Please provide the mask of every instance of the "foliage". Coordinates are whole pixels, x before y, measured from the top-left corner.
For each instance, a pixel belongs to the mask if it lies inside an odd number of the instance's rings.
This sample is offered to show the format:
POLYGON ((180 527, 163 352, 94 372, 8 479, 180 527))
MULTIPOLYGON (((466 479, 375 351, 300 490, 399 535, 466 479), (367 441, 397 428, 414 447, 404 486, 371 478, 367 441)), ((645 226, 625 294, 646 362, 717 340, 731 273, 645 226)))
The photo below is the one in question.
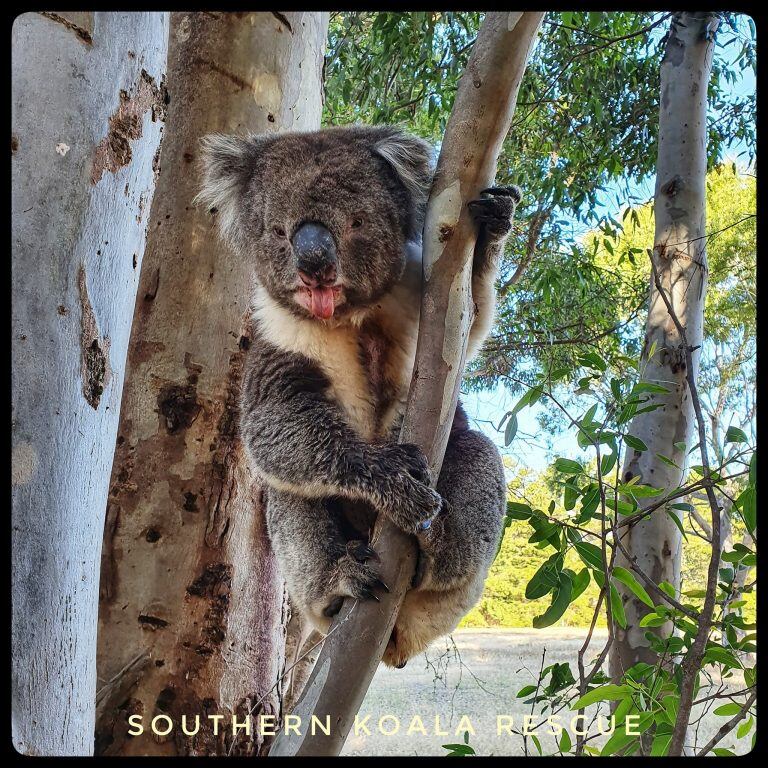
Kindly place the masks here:
MULTIPOLYGON (((651 755, 666 755, 676 718, 683 675, 695 674, 695 692, 713 675, 725 680, 738 672, 745 680, 742 692, 718 694, 731 704, 716 708, 715 714, 730 718, 741 712, 755 722, 749 697, 754 687, 755 622, 744 614, 745 598, 755 587, 742 578, 756 563, 756 453, 743 430, 730 429, 725 440, 735 445, 722 464, 710 469, 695 463, 699 445, 687 449, 692 464, 679 488, 667 489, 621 480, 620 469, 625 450, 646 451, 646 445, 627 431, 634 414, 662 407, 655 395, 667 392, 666 387, 644 380, 637 371, 620 377, 612 375, 605 360, 594 351, 584 363, 592 378, 602 380, 610 396, 600 402, 577 381, 569 384, 583 393, 574 397, 586 408, 579 417, 567 416, 591 462, 558 457, 551 466, 552 492, 549 501, 508 502, 510 525, 524 521, 529 527, 528 543, 536 546, 546 557, 525 586, 525 598, 541 603, 531 624, 539 629, 557 623, 592 584, 598 595, 593 612, 593 627, 603 614, 609 628, 609 644, 616 627, 627 627, 617 583, 621 583, 649 608, 640 623, 659 661, 654 665, 640 663, 625 671, 620 680, 611 683, 601 670, 607 648, 587 670, 582 656, 577 677, 570 669, 561 673, 565 684, 554 688, 542 686, 542 671, 530 701, 544 715, 567 709, 580 711, 601 701, 619 702, 615 712, 617 727, 599 754, 636 754, 640 748, 640 737, 626 732, 627 717, 638 715, 640 733, 652 730, 651 755), (722 554, 717 583, 699 577, 678 592, 669 583, 654 584, 637 564, 626 570, 614 564, 624 529, 648 514, 669 514, 687 537, 693 532, 686 520, 693 507, 686 500, 710 483, 722 508, 728 508, 746 534, 743 543, 735 543, 722 554), (688 671, 686 661, 695 658, 695 640, 703 625, 707 632, 700 665, 688 671), (718 606, 711 627, 702 624, 703 605, 709 591, 718 606)), ((562 369, 540 377, 532 395, 528 391, 521 400, 523 408, 539 398, 548 398, 559 408, 563 407, 553 389, 568 373, 562 369)), ((577 754, 592 749, 581 737, 572 748, 577 754)))
MULTIPOLYGON (((622 223, 611 214, 627 204, 637 205, 639 186, 655 172, 659 60, 669 14, 645 12, 591 12, 548 12, 520 90, 516 115, 499 161, 497 182, 521 184, 524 196, 502 266, 499 314, 495 337, 471 371, 470 387, 486 387, 500 378, 514 391, 521 391, 543 368, 575 364, 579 351, 588 346, 611 346, 613 355, 634 353, 638 329, 630 327, 647 292, 647 284, 614 264, 604 264, 581 240, 586 231, 603 229, 609 237, 621 232, 622 223)), ((332 15, 325 69, 325 119, 326 124, 397 122, 438 144, 452 105, 458 79, 468 58, 482 15, 476 12, 339 12, 332 15)), ((754 70, 754 29, 749 18, 736 14, 724 14, 716 49, 714 73, 709 95, 712 118, 708 148, 711 168, 718 164, 735 139, 750 159, 754 154, 754 97, 736 92, 739 80, 754 70)), ((642 254, 652 242, 652 237, 641 244, 642 254)))

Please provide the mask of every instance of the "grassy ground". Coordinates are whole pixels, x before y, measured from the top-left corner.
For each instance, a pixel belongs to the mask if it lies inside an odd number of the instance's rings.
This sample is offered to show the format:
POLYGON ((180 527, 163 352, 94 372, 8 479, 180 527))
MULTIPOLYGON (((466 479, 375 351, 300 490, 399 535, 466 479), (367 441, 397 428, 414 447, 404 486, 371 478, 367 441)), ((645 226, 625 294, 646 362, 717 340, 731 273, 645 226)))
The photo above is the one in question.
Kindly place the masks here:
MULTIPOLYGON (((497 716, 513 716, 513 727, 518 727, 529 710, 515 695, 522 686, 534 682, 544 654, 546 665, 567 660, 576 671, 576 655, 587 633, 584 629, 562 628, 537 631, 530 629, 464 629, 431 647, 426 654, 413 659, 402 671, 379 667, 361 708, 360 718, 371 715, 367 723, 372 735, 350 733, 342 755, 446 755, 441 744, 462 742, 461 717, 468 716, 476 732, 469 741, 479 755, 525 755, 522 736, 497 733, 497 716), (415 731, 408 735, 407 730, 415 715, 420 716, 428 735, 415 731), (388 737, 376 729, 380 718, 388 716, 382 723, 384 731, 394 730, 396 717, 400 724, 399 732, 388 737), (435 734, 437 717, 441 731, 447 731, 448 735, 435 734)), ((701 747, 727 718, 710 715, 703 716, 698 728, 691 731, 691 744, 701 747)), ((728 736, 719 746, 736 748, 737 753, 748 752, 751 734, 737 743, 735 735, 728 736)), ((554 737, 541 735, 544 755, 556 752, 554 737)), ((590 650, 597 654, 605 640, 605 630, 598 630, 590 650)), ((733 679, 731 684, 740 688, 744 681, 733 679)), ((598 746, 607 736, 589 742, 598 746)), ((528 749, 537 754, 529 738, 528 749)), ((703 687, 699 696, 707 695, 703 687)), ((694 719, 702 714, 700 707, 694 719)))

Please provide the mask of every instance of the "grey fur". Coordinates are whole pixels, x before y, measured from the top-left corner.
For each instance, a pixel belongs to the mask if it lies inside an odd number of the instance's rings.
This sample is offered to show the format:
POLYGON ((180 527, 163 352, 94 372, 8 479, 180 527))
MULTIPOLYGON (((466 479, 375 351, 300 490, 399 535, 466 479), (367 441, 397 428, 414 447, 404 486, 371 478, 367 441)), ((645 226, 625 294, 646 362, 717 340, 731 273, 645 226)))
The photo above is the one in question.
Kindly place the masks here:
MULTIPOLYGON (((379 511, 420 540, 420 562, 414 586, 406 595, 383 661, 399 667, 438 636, 451 631, 479 597, 499 540, 506 493, 502 462, 493 443, 470 428, 459 405, 436 490, 430 487, 426 460, 417 446, 396 444, 413 364, 419 305, 420 235, 433 168, 431 148, 394 128, 355 126, 301 134, 208 138, 203 145, 204 187, 197 199, 216 210, 222 236, 255 266, 255 338, 248 354, 241 401, 241 433, 252 465, 268 485, 267 518, 270 536, 293 602, 321 632, 326 630, 343 597, 372 598, 382 589, 367 536, 379 511), (318 222, 331 233, 335 241, 340 293, 331 318, 320 320, 298 302, 296 269, 290 236, 304 222, 318 222)), ((489 190, 469 206, 479 228, 473 264, 473 296, 477 311, 470 335, 470 354, 481 344, 492 321, 498 260, 521 192, 515 188, 489 190)))

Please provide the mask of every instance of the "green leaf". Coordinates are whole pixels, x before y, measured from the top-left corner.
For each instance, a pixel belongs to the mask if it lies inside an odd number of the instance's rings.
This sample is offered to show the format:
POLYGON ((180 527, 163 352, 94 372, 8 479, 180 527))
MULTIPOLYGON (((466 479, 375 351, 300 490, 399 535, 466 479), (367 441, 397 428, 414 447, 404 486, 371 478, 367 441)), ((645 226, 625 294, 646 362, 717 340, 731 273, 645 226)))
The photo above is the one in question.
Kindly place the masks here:
POLYGON ((748 443, 748 438, 745 432, 734 426, 732 426, 727 429, 725 440, 728 443, 748 443))
POLYGON ((752 728, 755 719, 751 716, 739 726, 737 730, 737 738, 742 738, 748 734, 752 728))
POLYGON ((616 454, 612 452, 604 455, 601 458, 600 471, 603 476, 607 475, 613 468, 616 462, 616 454))
POLYGON ((587 588, 590 582, 590 574, 588 568, 583 568, 579 573, 572 577, 573 583, 573 588, 571 596, 571 602, 574 602, 587 588))
POLYGON ((686 541, 688 540, 687 533, 684 528, 682 522, 677 515, 673 513, 670 509, 665 508, 665 512, 675 525, 681 533, 683 537, 686 541))
POLYGON ((572 745, 570 737, 568 733, 568 730, 564 728, 561 735, 558 746, 560 751, 564 753, 569 753, 572 745))
POLYGON ((559 552, 553 555, 538 568, 528 583, 525 590, 525 598, 532 600, 539 599, 547 594, 557 587, 560 583, 561 558, 559 552))
POLYGON ((670 392, 669 389, 661 385, 648 382, 639 382, 634 385, 630 396, 644 393, 657 394, 665 394, 670 392))
POLYGON ((582 521, 591 516, 596 510, 600 502, 600 486, 595 483, 587 493, 586 491, 582 499, 582 504, 579 519, 582 521))
MULTIPOLYGON (((628 736, 626 733, 626 726, 623 724, 616 728, 606 744, 601 751, 601 756, 607 756, 615 753, 631 744, 635 741, 639 740, 639 736, 628 736)), ((653 723, 654 717, 653 713, 646 712, 640 714, 639 720, 633 729, 642 734, 653 723)))
POLYGON ((661 461, 665 464, 674 468, 679 469, 681 468, 671 459, 661 454, 657 453, 654 455, 661 461))
MULTIPOLYGON (((735 501, 735 505, 741 512, 742 518, 750 533, 754 533, 756 525, 756 494, 754 485, 748 485, 735 501)), ((750 475, 752 471, 750 467, 750 475)))
POLYGON ((661 617, 654 612, 653 612, 646 615, 640 619, 639 624, 640 627, 659 627, 664 625, 669 620, 665 617, 661 617))
POLYGON ((630 697, 632 693, 632 689, 626 685, 620 685, 611 684, 592 689, 579 698, 576 702, 570 705, 570 710, 578 710, 600 701, 619 701, 630 697))
POLYGON ((536 735, 535 734, 531 734, 532 741, 533 741, 536 747, 539 754, 542 755, 542 749, 540 741, 536 735))
POLYGON ((624 437, 624 442, 630 447, 638 451, 642 452, 648 450, 647 445, 640 439, 636 437, 629 434, 625 434, 624 437))
POLYGON ((559 585, 554 595, 551 605, 542 615, 534 617, 532 622, 533 628, 540 629, 550 626, 560 619, 565 612, 570 603, 572 591, 572 582, 567 573, 563 571, 559 575, 559 585))
POLYGON ((575 473, 579 475, 583 474, 584 470, 582 466, 578 462, 564 458, 557 458, 554 464, 554 469, 559 472, 574 474, 575 473))
POLYGON ((602 571, 603 567, 603 558, 601 549, 595 545, 590 543, 581 541, 574 544, 574 546, 582 561, 589 567, 602 571))
POLYGON ((509 418, 506 424, 504 436, 504 445, 509 446, 513 440, 518 429, 518 420, 516 414, 512 413, 509 418))
POLYGON ((654 757, 665 756, 669 747, 671 741, 672 735, 671 733, 658 733, 654 738, 651 748, 650 756, 654 757))
POLYGON ((574 508, 576 501, 581 492, 575 485, 576 478, 578 477, 574 476, 567 481, 564 490, 563 505, 565 510, 569 511, 574 508))
POLYGON ((631 572, 619 566, 615 566, 612 573, 613 577, 622 583, 640 600, 650 608, 654 608, 654 604, 647 592, 640 584, 631 572))
POLYGON ((446 744, 442 747, 450 751, 447 756, 460 756, 475 755, 475 750, 471 746, 464 744, 446 744))
POLYGON ((619 593, 615 586, 611 582, 610 587, 610 596, 613 619, 625 630, 627 626, 627 623, 624 606, 623 602, 619 593))
POLYGON ((514 415, 526 406, 531 406, 539 400, 543 393, 542 387, 537 386, 530 389, 524 394, 513 408, 511 413, 514 415))
POLYGON ((736 703, 729 703, 720 706, 713 710, 713 714, 720 716, 733 716, 739 714, 741 710, 741 706, 736 703))
POLYGON ((537 691, 537 687, 533 685, 528 685, 521 688, 518 692, 516 696, 518 698, 523 698, 537 691))
POLYGON ((636 498, 654 497, 664 493, 664 489, 660 488, 656 488, 646 485, 642 485, 638 483, 619 484, 619 491, 624 494, 636 498))
POLYGON ((703 663, 715 663, 722 664, 731 668, 741 668, 742 666, 733 653, 722 647, 712 645, 708 648, 704 657, 703 663))
POLYGON ((676 591, 673 585, 666 581, 661 581, 658 585, 660 589, 664 592, 670 597, 675 598, 676 591))
POLYGON ((511 518, 517 520, 526 520, 531 517, 533 511, 529 505, 516 502, 508 501, 506 515, 511 518))

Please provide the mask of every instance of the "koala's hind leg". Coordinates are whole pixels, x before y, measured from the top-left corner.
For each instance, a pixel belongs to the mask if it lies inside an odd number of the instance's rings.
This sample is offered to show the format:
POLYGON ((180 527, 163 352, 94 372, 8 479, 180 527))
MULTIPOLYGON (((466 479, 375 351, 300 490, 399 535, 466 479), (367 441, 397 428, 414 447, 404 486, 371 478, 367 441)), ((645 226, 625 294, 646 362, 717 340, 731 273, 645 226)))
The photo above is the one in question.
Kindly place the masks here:
POLYGON ((348 596, 360 599, 378 599, 373 589, 387 589, 370 563, 378 558, 365 540, 349 538, 349 528, 345 526, 341 504, 337 499, 308 499, 270 488, 267 497, 267 520, 270 539, 293 603, 318 631, 327 632, 333 616, 340 608, 344 598, 348 596))
POLYGON ((425 649, 434 639, 452 631, 481 596, 485 579, 498 547, 506 501, 506 487, 501 459, 495 445, 480 432, 462 428, 456 422, 465 422, 464 413, 459 411, 447 449, 437 487, 447 504, 428 529, 418 535, 420 548, 419 563, 413 589, 407 593, 384 656, 385 664, 402 667, 409 658, 425 649))

